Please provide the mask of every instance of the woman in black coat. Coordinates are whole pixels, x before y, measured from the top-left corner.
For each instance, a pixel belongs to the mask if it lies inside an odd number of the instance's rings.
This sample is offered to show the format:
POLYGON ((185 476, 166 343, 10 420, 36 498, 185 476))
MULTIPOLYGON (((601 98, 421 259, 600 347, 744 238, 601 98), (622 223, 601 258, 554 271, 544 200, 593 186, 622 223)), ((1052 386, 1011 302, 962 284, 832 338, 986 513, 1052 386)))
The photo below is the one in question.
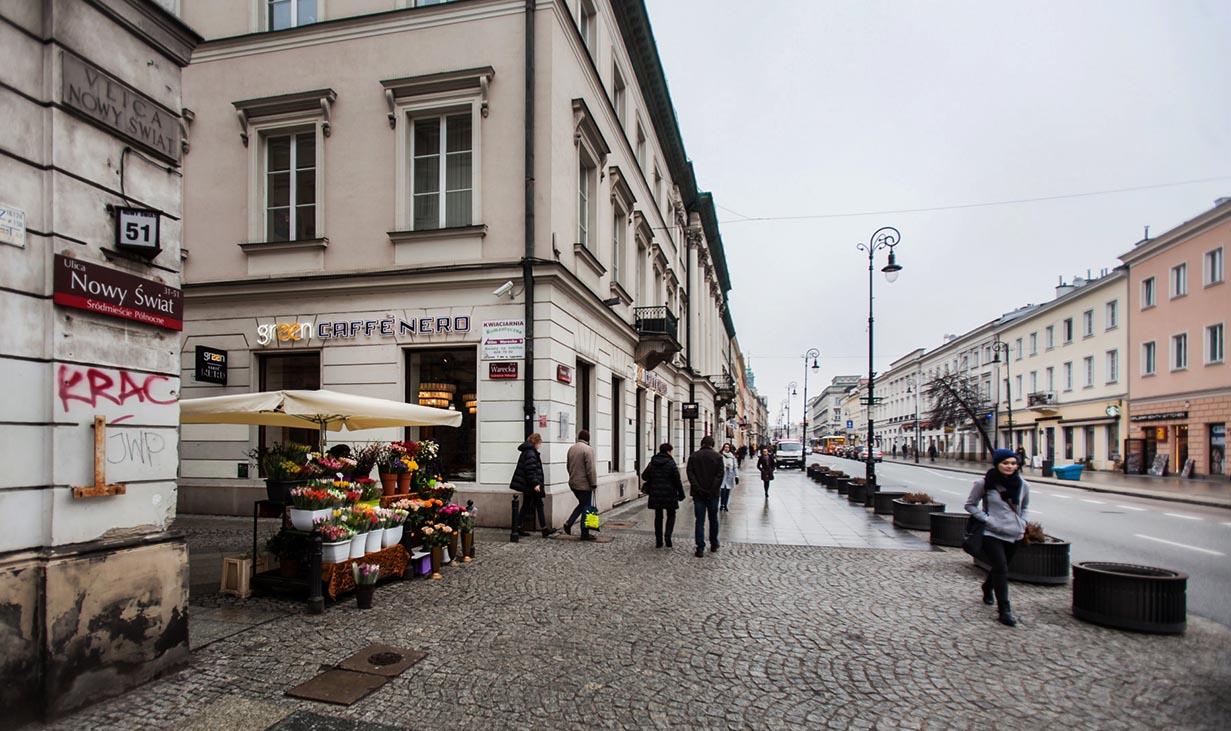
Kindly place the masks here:
POLYGON ((538 524, 542 526, 542 534, 546 538, 555 533, 555 529, 549 529, 546 523, 544 507, 544 471, 538 449, 542 441, 541 435, 533 432, 519 448, 520 454, 509 487, 522 493, 523 501, 518 518, 518 531, 520 535, 526 536, 530 534, 522 529, 526 516, 531 516, 533 525, 533 516, 537 514, 538 524))
POLYGON ((640 476, 646 482, 642 489, 648 496, 648 508, 653 509, 655 513, 655 525, 656 547, 672 547, 672 537, 678 505, 685 497, 678 466, 672 457, 673 446, 664 442, 640 476), (664 531, 664 512, 666 521, 664 531))
POLYGON ((768 448, 762 446, 760 457, 758 458, 757 467, 760 471, 762 480, 764 485, 765 497, 768 498, 770 483, 774 478, 775 464, 774 458, 770 453, 768 448))

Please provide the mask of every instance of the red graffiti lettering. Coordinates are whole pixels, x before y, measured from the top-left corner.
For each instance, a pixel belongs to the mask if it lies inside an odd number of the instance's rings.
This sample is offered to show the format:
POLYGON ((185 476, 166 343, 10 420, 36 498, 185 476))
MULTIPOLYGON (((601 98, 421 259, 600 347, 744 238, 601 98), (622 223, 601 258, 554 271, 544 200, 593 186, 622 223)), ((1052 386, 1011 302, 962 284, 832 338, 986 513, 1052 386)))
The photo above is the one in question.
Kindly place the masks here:
POLYGON ((82 368, 61 364, 59 368, 58 395, 65 413, 69 410, 71 401, 79 401, 96 407, 101 399, 117 405, 123 405, 135 399, 139 403, 148 402, 161 405, 175 404, 176 400, 173 394, 165 393, 160 397, 154 393, 154 385, 171 381, 168 376, 157 374, 135 374, 126 370, 114 371, 119 374, 118 381, 106 371, 95 368, 82 368), (88 392, 83 392, 83 382, 88 388, 88 392))

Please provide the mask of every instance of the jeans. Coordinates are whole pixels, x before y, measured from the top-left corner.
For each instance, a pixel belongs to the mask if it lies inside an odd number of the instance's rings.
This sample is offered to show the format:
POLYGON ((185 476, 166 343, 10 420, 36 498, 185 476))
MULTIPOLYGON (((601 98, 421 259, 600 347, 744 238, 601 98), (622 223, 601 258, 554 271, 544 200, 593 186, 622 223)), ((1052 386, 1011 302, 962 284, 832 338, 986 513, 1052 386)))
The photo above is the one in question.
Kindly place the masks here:
POLYGON ((768 497, 771 479, 763 479, 765 496, 768 497))
POLYGON ((705 521, 707 513, 709 518, 709 539, 711 548, 719 547, 718 534, 719 528, 718 521, 719 497, 709 498, 694 497, 695 535, 695 540, 698 550, 705 547, 705 521))
POLYGON ((523 527, 527 516, 532 516, 537 512, 538 523, 543 529, 547 529, 544 508, 544 501, 541 493, 531 491, 523 493, 523 503, 520 509, 518 520, 518 526, 520 530, 523 527))
POLYGON ((724 510, 726 510, 728 506, 729 497, 732 490, 725 487, 721 489, 720 502, 720 507, 724 510))
MULTIPOLYGON (((590 507, 592 495, 592 491, 571 489, 578 502, 577 506, 573 511, 565 523, 566 527, 571 528, 584 514, 586 509, 590 507)), ((589 532, 585 524, 584 520, 582 520, 581 527, 581 536, 588 536, 589 532)))
POLYGON ((985 535, 982 542, 984 557, 991 567, 989 574, 982 586, 985 590, 990 587, 994 593, 998 608, 1000 612, 1011 611, 1008 596, 1008 580, 1007 576, 1008 566, 1016 552, 1018 545, 1014 542, 1009 542, 985 535))
POLYGON ((655 515, 654 524, 656 541, 656 545, 662 545, 664 541, 670 543, 673 533, 676 516, 676 510, 667 508, 654 508, 655 515), (666 524, 664 530, 664 514, 665 512, 666 524))

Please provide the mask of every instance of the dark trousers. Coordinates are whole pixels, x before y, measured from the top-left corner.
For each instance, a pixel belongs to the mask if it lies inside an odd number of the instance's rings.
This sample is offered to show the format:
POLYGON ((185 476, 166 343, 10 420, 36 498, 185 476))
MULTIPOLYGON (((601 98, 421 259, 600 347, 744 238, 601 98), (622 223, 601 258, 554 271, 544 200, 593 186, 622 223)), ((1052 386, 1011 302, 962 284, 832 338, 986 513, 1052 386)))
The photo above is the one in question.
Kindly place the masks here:
POLYGON ((769 488, 770 488, 771 479, 763 479, 765 496, 768 497, 769 488))
POLYGON ((654 508, 655 515, 654 522, 656 545, 662 545, 664 541, 670 542, 672 538, 676 517, 676 510, 667 508, 654 508), (665 528, 664 525, 664 513, 665 515, 665 528))
POLYGON ((985 535, 982 542, 984 557, 991 567, 989 574, 983 585, 984 590, 991 588, 994 593, 999 610, 1005 612, 1010 610, 1008 595, 1008 566, 1017 550, 1017 543, 1009 542, 985 535))
POLYGON ((725 510, 728 506, 729 498, 731 492, 731 488, 722 488, 720 496, 720 507, 725 510))
MULTIPOLYGON (((564 524, 570 528, 584 515, 586 509, 590 507, 592 495, 592 491, 571 489, 578 502, 577 506, 564 524)), ((583 519, 581 526, 581 536, 588 536, 588 530, 583 519)))
POLYGON ((698 548, 703 548, 705 544, 705 522, 707 514, 709 519, 709 539, 711 547, 719 547, 718 534, 719 528, 718 521, 719 497, 707 498, 694 497, 695 532, 695 543, 698 548))
POLYGON ((526 516, 534 516, 537 512, 538 523, 543 529, 547 528, 546 523, 543 498, 541 494, 532 491, 523 493, 523 503, 520 509, 518 521, 520 529, 525 523, 526 516))

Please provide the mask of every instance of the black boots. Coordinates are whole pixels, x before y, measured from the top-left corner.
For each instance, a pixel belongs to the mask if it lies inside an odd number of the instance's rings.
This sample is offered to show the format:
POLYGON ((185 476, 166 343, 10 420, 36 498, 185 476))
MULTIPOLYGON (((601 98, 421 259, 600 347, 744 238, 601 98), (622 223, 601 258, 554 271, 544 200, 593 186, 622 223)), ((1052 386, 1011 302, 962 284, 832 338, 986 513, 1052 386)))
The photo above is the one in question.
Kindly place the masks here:
POLYGON ((982 587, 982 602, 986 605, 990 606, 996 604, 993 595, 993 591, 990 585, 984 584, 982 587))
POLYGON ((1017 623, 1017 619, 1011 610, 1006 608, 998 612, 998 620, 1000 623, 1010 627, 1015 627, 1017 623))

